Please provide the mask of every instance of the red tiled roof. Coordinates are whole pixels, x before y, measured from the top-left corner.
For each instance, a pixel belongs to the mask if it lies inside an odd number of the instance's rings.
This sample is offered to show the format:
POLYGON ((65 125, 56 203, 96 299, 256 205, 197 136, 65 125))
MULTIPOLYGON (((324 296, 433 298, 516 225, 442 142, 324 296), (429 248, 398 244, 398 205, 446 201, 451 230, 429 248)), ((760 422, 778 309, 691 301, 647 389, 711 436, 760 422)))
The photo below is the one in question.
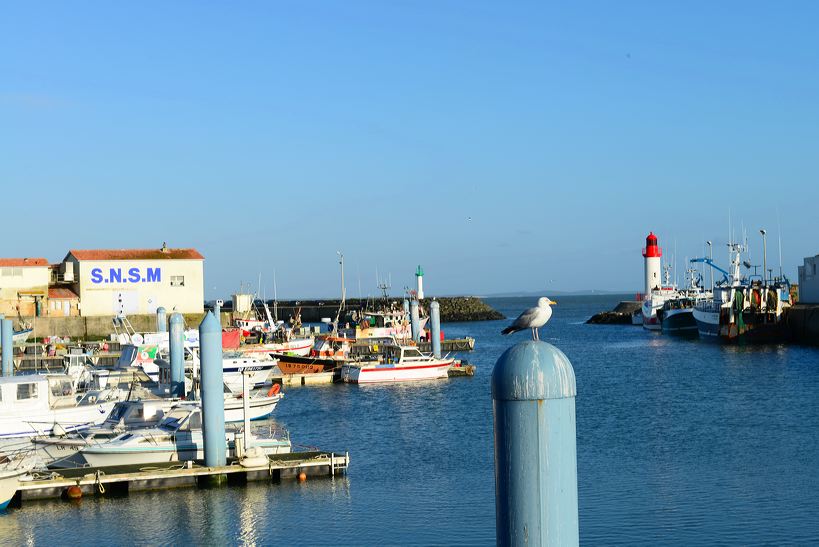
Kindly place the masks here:
POLYGON ((25 267, 48 266, 49 262, 44 258, 0 258, 0 267, 25 267))
POLYGON ((186 249, 176 249, 166 248, 164 251, 160 249, 119 249, 97 250, 71 250, 68 252, 78 260, 133 260, 148 259, 152 260, 165 259, 197 259, 204 260, 204 258, 199 252, 192 248, 186 249))
POLYGON ((79 299, 78 295, 70 289, 66 288, 48 288, 48 299, 79 299))

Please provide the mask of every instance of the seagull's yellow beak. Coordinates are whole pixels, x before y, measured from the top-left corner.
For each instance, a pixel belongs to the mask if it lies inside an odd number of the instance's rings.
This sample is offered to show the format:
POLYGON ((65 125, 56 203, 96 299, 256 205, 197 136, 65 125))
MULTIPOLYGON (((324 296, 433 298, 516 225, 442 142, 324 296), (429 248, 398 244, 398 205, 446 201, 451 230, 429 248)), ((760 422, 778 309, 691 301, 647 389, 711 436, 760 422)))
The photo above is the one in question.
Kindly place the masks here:
POLYGON ((555 301, 550 300, 549 303, 552 305, 557 305, 557 302, 555 301))

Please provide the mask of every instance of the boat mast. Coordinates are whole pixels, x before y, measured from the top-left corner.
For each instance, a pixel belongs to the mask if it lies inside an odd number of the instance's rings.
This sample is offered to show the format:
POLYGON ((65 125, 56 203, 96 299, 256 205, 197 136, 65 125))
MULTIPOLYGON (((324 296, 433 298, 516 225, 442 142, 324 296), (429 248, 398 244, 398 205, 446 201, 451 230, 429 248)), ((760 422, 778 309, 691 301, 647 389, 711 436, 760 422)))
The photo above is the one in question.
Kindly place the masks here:
POLYGON ((346 295, 345 281, 344 272, 344 254, 340 251, 336 251, 339 257, 339 261, 341 274, 341 299, 338 311, 337 312, 335 321, 337 327, 339 319, 342 311, 345 305, 346 295))

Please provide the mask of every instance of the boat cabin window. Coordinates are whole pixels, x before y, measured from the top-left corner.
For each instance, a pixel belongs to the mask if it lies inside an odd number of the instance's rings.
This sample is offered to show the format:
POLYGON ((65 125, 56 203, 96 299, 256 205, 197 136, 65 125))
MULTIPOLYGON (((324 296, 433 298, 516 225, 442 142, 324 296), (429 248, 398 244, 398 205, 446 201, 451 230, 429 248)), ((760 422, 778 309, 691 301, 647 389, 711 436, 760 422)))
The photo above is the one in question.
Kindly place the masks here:
POLYGON ((37 398, 37 383, 22 383, 17 385, 17 400, 24 400, 37 398))
POLYGON ((413 349, 408 349, 404 350, 404 356, 407 357, 422 357, 422 356, 421 352, 417 349, 411 348, 413 349))
POLYGON ((196 412, 192 414, 190 419, 187 424, 187 428, 197 429, 201 429, 202 425, 201 420, 201 412, 196 412))
POLYGON ((56 397, 72 395, 73 389, 71 381, 67 379, 52 379, 49 383, 50 388, 52 396, 56 397))
POLYGON ((180 409, 175 410, 171 410, 162 420, 159 425, 163 428, 166 429, 174 430, 179 428, 181 422, 190 414, 190 410, 180 409))
POLYGON ((125 414, 127 409, 127 405, 117 404, 112 410, 108 417, 108 421, 113 421, 118 422, 125 414))

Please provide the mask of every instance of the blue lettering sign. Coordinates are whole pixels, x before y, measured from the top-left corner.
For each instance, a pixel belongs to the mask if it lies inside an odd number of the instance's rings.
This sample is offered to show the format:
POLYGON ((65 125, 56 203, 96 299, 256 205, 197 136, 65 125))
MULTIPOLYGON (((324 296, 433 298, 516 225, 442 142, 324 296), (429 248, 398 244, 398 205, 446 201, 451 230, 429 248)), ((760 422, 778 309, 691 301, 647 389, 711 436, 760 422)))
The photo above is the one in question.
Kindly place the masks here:
POLYGON ((110 268, 108 271, 108 278, 103 277, 102 268, 93 268, 91 271, 90 281, 94 284, 109 283, 136 284, 144 282, 151 283, 161 283, 161 268, 147 268, 143 269, 136 267, 132 267, 127 269, 119 268, 110 268))

